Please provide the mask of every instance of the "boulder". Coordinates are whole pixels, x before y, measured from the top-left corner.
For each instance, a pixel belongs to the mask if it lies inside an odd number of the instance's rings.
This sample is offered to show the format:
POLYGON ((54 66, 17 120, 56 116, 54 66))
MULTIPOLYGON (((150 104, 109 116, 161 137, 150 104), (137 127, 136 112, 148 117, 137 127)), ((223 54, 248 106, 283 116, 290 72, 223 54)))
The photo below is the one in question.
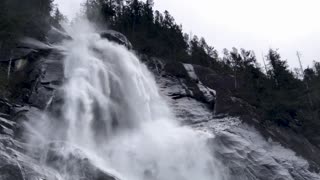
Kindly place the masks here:
POLYGON ((175 99, 183 98, 184 97, 188 97, 193 98, 199 101, 207 104, 212 110, 216 108, 215 107, 216 91, 211 88, 207 86, 199 79, 195 73, 194 68, 194 66, 190 64, 185 64, 178 62, 166 62, 164 66, 163 70, 167 75, 172 76, 179 79, 180 83, 182 83, 182 87, 184 87, 184 90, 182 94, 180 93, 171 94, 171 96, 175 99))
POLYGON ((70 146, 64 143, 51 143, 45 157, 46 157, 46 164, 50 167, 56 170, 61 174, 68 177, 67 179, 71 178, 72 179, 79 179, 102 180, 119 180, 114 176, 101 170, 90 162, 83 152, 80 150, 70 146))
POLYGON ((116 31, 110 30, 100 33, 101 38, 105 38, 109 40, 110 41, 112 41, 118 43, 118 44, 126 46, 128 49, 132 49, 132 45, 128 39, 122 34, 116 31))

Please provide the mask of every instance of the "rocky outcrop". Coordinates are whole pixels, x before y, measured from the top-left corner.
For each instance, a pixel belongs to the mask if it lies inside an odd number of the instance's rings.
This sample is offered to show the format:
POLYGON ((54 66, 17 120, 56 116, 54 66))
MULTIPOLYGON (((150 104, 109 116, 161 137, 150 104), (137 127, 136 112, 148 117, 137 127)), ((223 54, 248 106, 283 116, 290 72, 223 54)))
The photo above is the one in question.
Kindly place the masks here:
MULTIPOLYGON (((183 119, 184 123, 191 124, 201 124, 215 121, 215 119, 223 117, 239 117, 246 124, 254 127, 266 140, 270 139, 281 144, 284 147, 292 150, 309 161, 309 167, 311 171, 318 172, 320 165, 320 160, 317 155, 320 151, 316 146, 311 144, 305 137, 292 129, 285 128, 270 124, 261 123, 261 112, 258 111, 256 107, 250 104, 237 96, 234 92, 234 82, 233 77, 217 73, 210 69, 202 66, 196 65, 185 64, 178 62, 172 62, 155 58, 142 57, 147 64, 157 76, 159 83, 165 87, 164 93, 168 95, 173 100, 172 107, 183 107, 181 108, 177 108, 176 112, 179 118, 183 119), (201 91, 201 85, 213 93, 213 101, 208 101, 205 91, 201 91), (212 115, 206 114, 204 110, 200 110, 201 103, 207 105, 211 111, 212 115), (186 110, 185 107, 193 108, 193 111, 186 110), (191 119, 186 121, 185 119, 191 119)), ((221 127, 229 126, 235 122, 224 122, 221 127)), ((207 124, 204 126, 212 126, 207 124)))
MULTIPOLYGON (((42 158, 37 147, 30 147, 25 145, 24 122, 32 118, 38 118, 39 114, 44 110, 49 112, 51 116, 59 116, 63 102, 63 93, 61 86, 65 80, 64 75, 63 58, 64 54, 60 50, 53 48, 50 44, 56 43, 72 38, 55 29, 48 36, 48 44, 32 42, 30 46, 24 44, 15 51, 10 59, 1 61, 1 65, 6 67, 10 66, 10 74, 8 88, 9 95, 0 99, 0 180, 28 180, 39 179, 58 180, 63 175, 77 179, 83 178, 93 180, 116 180, 117 178, 93 165, 86 157, 84 153, 74 150, 78 154, 70 153, 68 154, 62 153, 62 150, 71 148, 64 144, 52 144, 48 145, 49 148, 45 159, 42 158), (28 153, 31 148, 35 148, 32 154, 28 153), (66 166, 59 166, 62 164, 66 166), (80 175, 82 177, 75 177, 80 175)), ((113 31, 108 31, 101 34, 102 38, 103 37, 132 49, 130 42, 121 34, 113 31)))
POLYGON ((195 129, 215 134, 208 143, 216 157, 224 164, 224 166, 229 168, 230 180, 249 179, 268 179, 313 180, 319 179, 319 164, 317 161, 319 151, 313 146, 302 136, 283 129, 270 126, 266 127, 254 118, 259 117, 254 107, 241 99, 234 97, 232 93, 233 83, 232 77, 222 76, 207 68, 192 64, 194 71, 188 72, 189 67, 186 68, 183 63, 173 63, 158 59, 150 58, 147 63, 156 75, 156 79, 160 87, 162 94, 167 97, 167 101, 182 124, 191 126, 195 129), (207 103, 203 101, 198 97, 192 95, 184 90, 192 90, 194 86, 185 82, 191 79, 199 79, 203 85, 216 90, 215 106, 215 113, 209 108, 207 103), (179 95, 179 99, 171 94, 179 95))
POLYGON ((27 147, 24 143, 23 130, 23 123, 32 114, 46 108, 49 101, 56 90, 63 79, 63 70, 60 58, 53 58, 55 53, 53 49, 37 49, 29 47, 30 53, 19 58, 12 60, 10 70, 9 87, 10 95, 5 99, 0 99, 0 168, 0 179, 9 180, 54 179, 53 177, 47 177, 48 173, 53 175, 54 171, 49 173, 50 170, 43 167, 32 157, 26 153, 27 147))
POLYGON ((225 165, 229 167, 230 180, 247 179, 271 180, 275 179, 296 180, 315 180, 319 179, 319 172, 313 168, 313 164, 307 161, 303 158, 299 156, 293 151, 284 147, 279 143, 270 138, 266 140, 256 129, 245 124, 241 124, 236 127, 231 128, 227 131, 223 131, 215 138, 213 138, 211 143, 213 148, 215 149, 216 155, 225 165))
POLYGON ((11 104, 7 101, 3 99, 0 99, 0 133, 1 135, 13 137, 14 133, 15 125, 16 127, 16 122, 15 122, 11 120, 15 113, 15 106, 11 104))
POLYGON ((110 30, 100 33, 100 36, 103 38, 105 38, 109 40, 110 41, 112 41, 118 43, 118 44, 126 46, 128 49, 132 49, 132 45, 124 35, 116 31, 110 30))
POLYGON ((19 122, 18 118, 21 113, 25 112, 26 109, 20 105, 13 104, 4 99, 0 99, 0 113, 1 111, 0 118, 0 179, 9 180, 21 180, 30 179, 37 174, 39 175, 34 168, 36 165, 31 162, 29 158, 25 155, 23 155, 24 149, 23 143, 15 137, 19 135, 21 125, 19 122))
MULTIPOLYGON (((163 93, 168 97, 168 101, 179 119, 183 123, 206 132, 214 132, 215 136, 211 140, 212 150, 230 169, 232 178, 251 179, 317 179, 319 171, 320 160, 318 155, 320 150, 311 144, 302 136, 290 130, 259 123, 260 115, 256 108, 233 93, 234 82, 231 76, 219 74, 208 68, 196 65, 182 63, 141 56, 142 59, 154 73, 163 93), (299 155, 307 159, 309 163, 295 156, 294 151, 288 151, 285 147, 293 150, 299 155), (290 153, 290 158, 277 154, 280 149, 283 154, 290 153), (254 127, 258 132, 249 128, 244 124, 248 124, 254 127), (281 143, 275 145, 276 141, 281 143)), ((30 147, 35 149, 33 154, 29 154, 22 135, 24 121, 44 110, 48 111, 55 116, 59 116, 63 99, 63 92, 60 88, 64 81, 63 53, 47 44, 46 46, 20 47, 21 54, 15 52, 11 61, 11 72, 9 88, 11 94, 9 99, 0 99, 0 179, 7 180, 58 179, 60 174, 77 179, 83 178, 93 180, 116 180, 117 178, 93 165, 88 159, 84 153, 69 145, 61 143, 50 143, 46 152, 46 157, 41 159, 37 147, 30 147), (69 152, 65 150, 73 149, 69 152)), ((101 32, 101 37, 123 45, 130 49, 132 45, 122 34, 112 31, 101 32)), ((52 31, 50 43, 56 43, 71 38, 62 32, 52 31)), ((9 61, 4 61, 5 66, 9 66, 9 61)))
POLYGON ((84 153, 80 150, 63 143, 51 143, 48 150, 46 154, 46 163, 52 168, 56 170, 62 174, 66 176, 66 178, 75 179, 110 180, 118 180, 117 178, 110 174, 101 170, 93 165, 88 159, 84 153))
MULTIPOLYGON (((165 77, 171 77, 177 80, 181 85, 181 87, 177 88, 175 92, 171 92, 170 95, 173 99, 178 99, 187 97, 195 99, 208 105, 209 108, 213 110, 215 109, 216 97, 216 91, 213 89, 203 84, 201 80, 197 77, 194 70, 194 66, 190 64, 184 64, 176 62, 177 63, 166 62, 155 58, 151 58, 146 62, 151 69, 153 69, 154 73, 159 74, 165 77)), ((141 58, 144 59, 144 57, 141 58)))
POLYGON ((235 97, 232 92, 234 87, 234 82, 233 78, 227 75, 222 75, 215 72, 208 68, 197 65, 181 63, 182 62, 172 62, 155 58, 150 58, 142 57, 151 69, 153 69, 154 73, 159 74, 164 77, 170 76, 178 80, 182 85, 183 89, 181 89, 176 92, 171 94, 172 98, 177 99, 185 97, 189 97, 204 103, 208 105, 210 109, 212 109, 215 114, 220 115, 240 116, 243 118, 257 118, 260 116, 257 112, 255 107, 251 105, 239 98, 235 97))

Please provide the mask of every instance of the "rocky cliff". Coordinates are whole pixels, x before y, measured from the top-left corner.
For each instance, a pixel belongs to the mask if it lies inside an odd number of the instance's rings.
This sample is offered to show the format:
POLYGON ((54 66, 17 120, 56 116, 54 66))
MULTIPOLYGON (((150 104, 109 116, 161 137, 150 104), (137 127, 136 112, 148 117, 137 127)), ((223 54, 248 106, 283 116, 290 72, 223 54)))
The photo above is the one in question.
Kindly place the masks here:
MULTIPOLYGON (((182 124, 191 126, 195 129, 213 134, 210 143, 213 153, 219 157, 225 166, 229 168, 231 179, 315 179, 319 179, 320 150, 292 130, 266 124, 259 124, 260 113, 252 106, 232 93, 233 83, 232 77, 219 74, 205 67, 166 60, 140 55, 141 59, 153 72, 163 95, 182 124)), ((49 45, 41 46, 33 43, 33 47, 29 45, 19 49, 12 59, 0 62, 4 68, 10 66, 9 83, 6 88, 6 97, 0 98, 0 180, 59 179, 59 177, 55 177, 55 171, 67 171, 71 174, 81 174, 85 179, 100 180, 108 180, 117 178, 91 164, 81 152, 67 157, 55 151, 55 148, 68 145, 58 142, 50 145, 48 151, 48 157, 38 157, 39 153, 29 153, 30 148, 37 149, 37 147, 28 147, 25 141, 23 132, 25 123, 30 117, 35 118, 40 112, 45 110, 58 117, 63 103, 61 85, 65 82, 63 62, 64 52, 49 45), (63 169, 54 161, 67 161, 74 165, 63 169), (45 168, 41 165, 42 161, 50 161, 51 167, 45 168)), ((102 37, 123 45, 131 50, 132 46, 122 34, 112 31, 101 33, 102 37)), ((71 38, 57 32, 52 32, 53 39, 71 38)))
POLYGON ((226 75, 222 75, 208 68, 197 65, 186 64, 153 58, 144 58, 146 62, 161 79, 169 78, 179 82, 180 86, 174 88, 178 92, 169 93, 170 98, 177 100, 187 98, 193 99, 206 105, 213 114, 214 117, 237 117, 245 124, 251 126, 259 132, 266 139, 271 139, 287 148, 291 149, 299 155, 309 160, 314 170, 319 170, 320 158, 317 154, 320 149, 315 145, 311 143, 301 134, 293 129, 281 127, 271 123, 261 123, 262 121, 261 112, 256 108, 237 96, 237 95, 233 93, 234 83, 233 77, 226 75))

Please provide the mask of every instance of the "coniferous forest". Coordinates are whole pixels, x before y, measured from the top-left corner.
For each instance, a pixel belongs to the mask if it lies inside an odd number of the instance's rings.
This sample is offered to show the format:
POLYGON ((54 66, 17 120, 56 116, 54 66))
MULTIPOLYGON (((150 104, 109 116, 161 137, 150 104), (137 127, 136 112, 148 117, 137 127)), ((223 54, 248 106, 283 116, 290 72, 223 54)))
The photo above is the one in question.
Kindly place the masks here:
MULTIPOLYGON (((169 60, 169 61, 195 64, 207 67, 220 74, 232 76, 234 83, 233 94, 254 106, 261 115, 260 123, 272 123, 278 126, 292 129, 304 135, 313 141, 314 134, 319 132, 320 124, 320 62, 314 62, 313 66, 294 72, 289 67, 286 60, 281 57, 277 50, 271 48, 265 57, 266 61, 265 66, 257 62, 257 58, 253 51, 234 48, 230 50, 226 49, 221 54, 203 38, 196 36, 190 36, 184 33, 182 26, 175 21, 168 11, 160 12, 154 9, 152 0, 144 2, 136 0, 88 0, 82 7, 89 20, 107 28, 121 32, 129 39, 138 53, 169 60)), ((64 18, 51 0, 34 0, 30 1, 12 0, 0 0, 0 54, 2 59, 10 58, 11 49, 16 47, 21 37, 30 37, 40 40, 45 40, 47 31, 53 26, 59 27, 58 22, 64 18)), ((1 67, 1 75, 7 73, 5 68, 1 67)), ((7 82, 1 78, 2 87, 7 82)))

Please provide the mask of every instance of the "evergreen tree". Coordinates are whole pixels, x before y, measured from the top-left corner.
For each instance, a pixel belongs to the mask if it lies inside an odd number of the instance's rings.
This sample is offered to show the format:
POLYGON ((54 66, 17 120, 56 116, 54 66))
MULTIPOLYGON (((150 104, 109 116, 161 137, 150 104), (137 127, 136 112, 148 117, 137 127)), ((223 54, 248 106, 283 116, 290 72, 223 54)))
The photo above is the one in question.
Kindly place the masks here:
POLYGON ((60 24, 62 22, 67 20, 67 18, 62 14, 58 8, 57 7, 54 11, 53 16, 51 21, 51 25, 55 27, 60 29, 61 28, 62 28, 60 24))
POLYGON ((299 98, 301 98, 301 89, 303 89, 303 84, 300 80, 295 78, 293 74, 288 68, 287 62, 285 60, 281 60, 281 57, 277 51, 270 49, 268 57, 269 64, 271 68, 268 73, 270 76, 272 84, 270 91, 272 99, 269 99, 269 107, 267 111, 268 117, 269 118, 284 126, 288 126, 297 118, 300 105, 299 98))

